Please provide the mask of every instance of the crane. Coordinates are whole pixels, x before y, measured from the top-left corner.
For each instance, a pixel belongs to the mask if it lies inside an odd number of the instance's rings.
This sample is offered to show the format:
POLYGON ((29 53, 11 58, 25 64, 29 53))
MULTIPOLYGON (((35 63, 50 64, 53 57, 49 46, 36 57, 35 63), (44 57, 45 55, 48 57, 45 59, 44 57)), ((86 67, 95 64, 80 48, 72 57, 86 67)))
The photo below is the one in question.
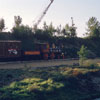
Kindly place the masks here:
POLYGON ((42 13, 41 15, 37 21, 34 25, 35 30, 43 18, 46 14, 47 12, 54 0, 50 0, 50 3, 49 4, 42 13))

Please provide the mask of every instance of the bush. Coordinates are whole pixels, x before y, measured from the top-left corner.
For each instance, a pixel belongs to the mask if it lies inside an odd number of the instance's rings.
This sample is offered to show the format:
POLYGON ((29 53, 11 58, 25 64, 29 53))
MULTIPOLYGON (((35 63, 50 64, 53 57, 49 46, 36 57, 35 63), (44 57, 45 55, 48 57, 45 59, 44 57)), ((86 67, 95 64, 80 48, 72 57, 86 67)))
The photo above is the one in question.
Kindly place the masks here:
POLYGON ((99 65, 95 64, 91 64, 89 67, 89 68, 94 69, 99 65))
POLYGON ((47 80, 45 80, 37 78, 28 78, 21 81, 17 82, 15 82, 11 83, 10 86, 7 86, 0 89, 0 95, 1 93, 0 98, 0 100, 9 100, 7 99, 12 100, 16 100, 15 98, 21 98, 17 100, 29 100, 29 99, 27 98, 32 97, 30 100, 38 100, 41 97, 39 96, 41 93, 44 98, 46 96, 42 94, 45 92, 46 93, 51 92, 49 93, 56 91, 56 89, 58 89, 64 87, 64 84, 59 82, 55 82, 51 79, 50 78, 47 80), (37 95, 37 97, 34 96, 37 95), (22 99, 23 98, 25 99, 22 99))

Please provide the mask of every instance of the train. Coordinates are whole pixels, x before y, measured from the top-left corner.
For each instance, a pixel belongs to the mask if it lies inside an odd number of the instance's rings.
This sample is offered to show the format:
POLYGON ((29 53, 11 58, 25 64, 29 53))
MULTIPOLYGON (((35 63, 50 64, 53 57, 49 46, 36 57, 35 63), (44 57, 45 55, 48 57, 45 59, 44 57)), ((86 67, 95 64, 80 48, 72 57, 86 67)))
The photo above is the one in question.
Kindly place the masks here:
POLYGON ((55 59, 64 59, 64 53, 62 52, 62 48, 58 47, 57 47, 53 44, 51 47, 49 43, 39 43, 39 42, 34 44, 34 50, 22 50, 22 42, 17 40, 2 40, 4 41, 0 41, 0 61, 4 61, 19 60, 37 60, 44 59, 42 60, 55 59))

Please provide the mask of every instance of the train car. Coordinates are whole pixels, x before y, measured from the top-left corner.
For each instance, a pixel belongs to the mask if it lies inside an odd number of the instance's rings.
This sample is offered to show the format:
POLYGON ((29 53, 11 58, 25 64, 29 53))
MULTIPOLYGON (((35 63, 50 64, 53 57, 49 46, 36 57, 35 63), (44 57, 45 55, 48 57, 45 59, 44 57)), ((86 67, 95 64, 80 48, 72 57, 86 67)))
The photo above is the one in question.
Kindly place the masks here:
POLYGON ((38 43, 38 46, 41 54, 41 58, 45 59, 45 60, 49 59, 49 51, 50 47, 48 43, 38 43))
POLYGON ((34 59, 48 59, 49 48, 49 44, 47 43, 34 43, 34 50, 32 51, 24 51, 24 53, 23 58, 28 60, 32 59, 36 60, 34 59))
POLYGON ((15 60, 16 59, 17 60, 20 56, 21 58, 21 41, 9 40, 3 40, 5 41, 0 41, 0 61, 7 60, 7 61, 11 60, 15 60))
POLYGON ((61 47, 58 47, 53 44, 53 46, 49 47, 51 46, 47 43, 38 43, 37 45, 40 49, 39 48, 40 54, 42 58, 43 59, 47 60, 48 59, 64 59, 64 57, 61 47))
POLYGON ((50 48, 49 55, 50 55, 50 59, 60 59, 65 58, 61 56, 63 56, 62 53, 63 55, 61 48, 57 47, 53 48, 50 48))
POLYGON ((11 40, 6 40, 4 41, 0 41, 0 61, 6 61, 21 60, 34 60, 45 59, 43 60, 52 59, 61 59, 63 58, 62 53, 62 52, 61 48, 57 47, 49 47, 51 46, 47 43, 34 43, 34 50, 28 50, 22 51, 22 48, 21 41, 11 40))
POLYGON ((23 51, 22 59, 23 58, 25 60, 37 60, 41 59, 45 60, 52 59, 62 59, 65 57, 61 54, 63 54, 61 48, 59 47, 49 47, 51 46, 47 43, 34 43, 34 50, 30 51, 31 50, 25 51, 23 51))

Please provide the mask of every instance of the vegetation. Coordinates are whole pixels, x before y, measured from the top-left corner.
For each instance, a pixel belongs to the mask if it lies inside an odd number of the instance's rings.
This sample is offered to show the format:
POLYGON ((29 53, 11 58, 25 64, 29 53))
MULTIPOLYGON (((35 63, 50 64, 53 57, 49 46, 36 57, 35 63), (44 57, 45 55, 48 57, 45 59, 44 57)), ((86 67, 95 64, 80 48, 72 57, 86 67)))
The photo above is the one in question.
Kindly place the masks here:
POLYGON ((90 66, 84 68, 74 67, 76 68, 69 66, 71 67, 63 66, 56 66, 58 67, 40 68, 36 69, 27 71, 22 69, 17 70, 13 69, 5 70, 0 70, 0 100, 39 100, 90 100, 92 99, 100 96, 100 92, 97 88, 98 84, 92 82, 93 80, 94 79, 100 76, 100 68, 96 66, 95 66, 93 70, 90 66))
POLYGON ((87 34, 89 37, 100 37, 100 22, 96 19, 98 18, 92 17, 91 17, 87 23, 88 28, 87 31, 88 31, 87 34))
POLYGON ((3 31, 5 28, 5 23, 4 19, 1 19, 0 24, 1 29, 0 34, 0 40, 18 40, 22 41, 22 50, 34 50, 34 43, 39 42, 46 42, 50 44, 51 47, 53 43, 54 44, 59 47, 63 47, 62 49, 64 53, 67 58, 77 58, 78 56, 77 52, 79 51, 82 45, 83 45, 88 48, 89 52, 89 57, 91 54, 91 57, 100 57, 100 39, 100 22, 96 19, 98 18, 93 17, 89 18, 88 22, 87 23, 87 30, 86 37, 82 38, 77 37, 77 34, 76 29, 77 29, 73 23, 73 19, 72 21, 72 25, 70 27, 67 23, 63 28, 60 24, 57 28, 53 26, 53 23, 50 23, 50 25, 47 25, 45 21, 42 29, 37 28, 34 30, 27 25, 23 25, 22 22, 22 18, 19 16, 15 16, 14 18, 14 22, 15 24, 12 29, 11 32, 3 32, 3 31))
POLYGON ((79 56, 80 60, 80 65, 82 66, 61 66, 46 68, 40 68, 32 70, 29 68, 24 69, 0 70, 0 100, 90 100, 100 96, 100 84, 99 86, 100 80, 100 66, 97 65, 99 64, 93 64, 89 61, 85 61, 87 57, 88 58, 91 58, 100 57, 100 22, 94 17, 89 18, 88 22, 87 23, 87 31, 86 36, 85 38, 81 38, 77 37, 77 34, 76 29, 77 29, 73 23, 73 19, 72 22, 72 26, 69 26, 67 23, 63 28, 60 24, 56 29, 53 25, 53 23, 50 23, 50 25, 47 25, 45 21, 41 30, 37 28, 34 30, 27 25, 23 25, 22 23, 22 19, 19 15, 14 17, 14 22, 15 24, 12 29, 11 32, 3 32, 5 28, 5 22, 4 18, 0 19, 0 40, 18 40, 22 41, 22 50, 34 50, 34 43, 37 42, 47 42, 51 45, 54 44, 57 46, 62 47, 62 51, 63 51, 67 58, 74 58, 79 56), (83 63, 84 61, 84 65, 83 67, 83 63))
POLYGON ((22 22, 22 18, 19 16, 14 16, 15 26, 15 27, 19 27, 20 26, 22 22))
POLYGON ((83 62, 87 59, 88 51, 87 49, 83 44, 82 47, 81 46, 79 53, 78 51, 79 59, 80 66, 83 66, 83 62))
POLYGON ((0 32, 2 32, 5 28, 5 22, 3 18, 1 18, 0 21, 0 32))

